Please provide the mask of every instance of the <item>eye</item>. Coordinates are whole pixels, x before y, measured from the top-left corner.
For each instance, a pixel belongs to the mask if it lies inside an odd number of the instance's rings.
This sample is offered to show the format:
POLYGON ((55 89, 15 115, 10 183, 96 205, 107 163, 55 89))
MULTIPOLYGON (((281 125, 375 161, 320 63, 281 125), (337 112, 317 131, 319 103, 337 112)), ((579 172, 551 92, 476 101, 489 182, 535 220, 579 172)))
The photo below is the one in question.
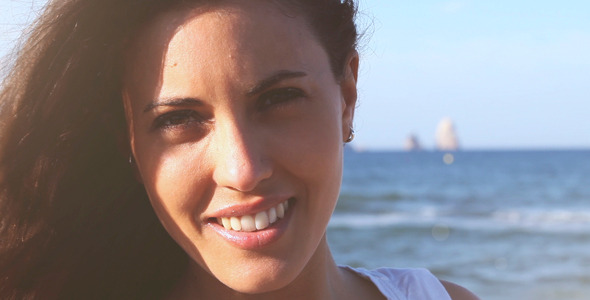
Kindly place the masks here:
POLYGON ((270 108, 274 106, 286 104, 291 101, 305 96, 305 93, 301 90, 297 88, 282 88, 278 89, 272 90, 262 94, 258 99, 257 105, 260 110, 265 110, 270 108))
POLYGON ((170 129, 182 126, 188 126, 194 123, 203 123, 205 120, 200 114, 193 110, 179 110, 162 114, 155 119, 153 123, 153 129, 159 129, 161 128, 166 129, 170 129))

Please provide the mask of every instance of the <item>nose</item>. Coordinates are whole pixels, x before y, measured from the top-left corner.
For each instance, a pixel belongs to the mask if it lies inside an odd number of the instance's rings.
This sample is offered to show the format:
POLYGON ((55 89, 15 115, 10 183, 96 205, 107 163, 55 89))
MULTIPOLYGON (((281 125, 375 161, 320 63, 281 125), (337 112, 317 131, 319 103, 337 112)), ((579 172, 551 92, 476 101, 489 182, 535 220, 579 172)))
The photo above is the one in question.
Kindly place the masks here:
POLYGON ((213 178, 218 185, 235 190, 243 192, 248 192, 253 190, 264 180, 268 178, 272 175, 272 165, 267 156, 263 138, 254 128, 232 121, 217 126, 214 141, 215 145, 214 158, 215 166, 213 178))

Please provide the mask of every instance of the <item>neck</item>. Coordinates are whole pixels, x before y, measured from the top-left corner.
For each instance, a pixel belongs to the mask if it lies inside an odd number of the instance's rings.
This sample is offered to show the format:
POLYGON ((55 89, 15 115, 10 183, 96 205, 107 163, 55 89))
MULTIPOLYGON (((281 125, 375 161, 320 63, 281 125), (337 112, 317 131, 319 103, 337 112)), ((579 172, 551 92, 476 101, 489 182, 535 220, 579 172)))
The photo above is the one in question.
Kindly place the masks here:
POLYGON ((230 289, 193 262, 187 273, 169 297, 171 299, 226 299, 247 300, 254 299, 258 300, 275 299, 359 299, 359 292, 366 296, 367 281, 339 268, 335 263, 324 236, 314 254, 301 273, 289 284, 276 290, 259 294, 243 294, 230 289))

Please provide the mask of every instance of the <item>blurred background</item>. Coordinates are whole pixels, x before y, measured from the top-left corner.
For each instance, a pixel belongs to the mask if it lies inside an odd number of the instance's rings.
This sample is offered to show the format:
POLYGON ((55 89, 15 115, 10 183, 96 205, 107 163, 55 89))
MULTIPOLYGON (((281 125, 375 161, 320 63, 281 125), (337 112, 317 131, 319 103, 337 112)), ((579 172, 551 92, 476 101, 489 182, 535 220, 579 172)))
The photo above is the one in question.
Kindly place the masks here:
MULTIPOLYGON (((581 0, 561 1, 530 0, 512 1, 438 1, 360 0, 359 28, 365 32, 360 44, 359 103, 355 120, 356 139, 346 147, 344 179, 340 201, 328 229, 328 238, 337 262, 360 267, 426 267, 441 278, 461 283, 484 299, 589 299, 590 291, 590 114, 590 2, 581 0)), ((8 54, 16 45, 22 29, 34 19, 46 1, 18 0, 0 0, 0 50, 3 71, 10 62, 8 54)))
POLYGON ((449 117, 454 121, 464 149, 519 149, 590 148, 590 124, 587 117, 590 110, 590 2, 578 0, 556 2, 543 0, 497 1, 375 1, 365 0, 360 2, 361 28, 367 28, 365 39, 361 44, 360 102, 356 120, 357 138, 354 145, 360 149, 382 150, 401 149, 408 135, 415 134, 428 150, 434 147, 435 128, 442 118, 449 117))
POLYGON ((471 150, 470 151, 360 152, 349 151, 345 155, 345 166, 342 190, 339 202, 328 229, 328 238, 337 262, 370 269, 384 266, 407 267, 425 267, 441 278, 462 284, 484 299, 590 299, 590 150, 471 150))

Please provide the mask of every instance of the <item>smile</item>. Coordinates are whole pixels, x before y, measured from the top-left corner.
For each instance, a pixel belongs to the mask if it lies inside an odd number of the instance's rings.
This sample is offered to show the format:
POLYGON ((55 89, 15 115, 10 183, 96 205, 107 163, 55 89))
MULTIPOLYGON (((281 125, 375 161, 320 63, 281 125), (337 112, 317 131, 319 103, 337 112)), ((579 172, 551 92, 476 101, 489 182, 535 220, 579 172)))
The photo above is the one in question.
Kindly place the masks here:
POLYGON ((259 212, 255 214, 249 215, 226 217, 217 218, 217 222, 227 230, 251 232, 259 230, 263 230, 284 217, 285 213, 288 209, 288 200, 287 200, 267 210, 259 212))

